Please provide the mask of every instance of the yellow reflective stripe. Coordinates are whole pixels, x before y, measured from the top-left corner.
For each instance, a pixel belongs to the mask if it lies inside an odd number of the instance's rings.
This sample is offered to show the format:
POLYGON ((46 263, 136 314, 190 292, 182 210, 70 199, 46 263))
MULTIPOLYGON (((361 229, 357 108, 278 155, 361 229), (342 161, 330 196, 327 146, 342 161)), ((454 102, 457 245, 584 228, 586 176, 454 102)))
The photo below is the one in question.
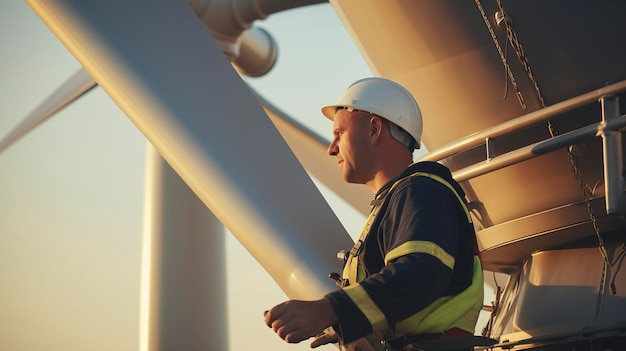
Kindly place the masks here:
POLYGON ((440 333, 444 331, 455 327, 472 333, 474 332, 478 316, 483 304, 484 294, 484 281, 482 268, 478 256, 474 256, 474 269, 471 285, 460 293, 455 296, 447 296, 436 300, 428 306, 419 312, 402 321, 395 324, 395 331, 399 333, 417 334, 428 333, 440 333))
POLYGON ((455 262, 455 258, 435 243, 428 241, 412 241, 406 242, 390 251, 389 251, 385 257, 385 264, 399 257, 413 253, 426 253, 438 259, 449 268, 453 269, 455 262))
POLYGON ((434 174, 419 172, 417 172, 410 175, 411 177, 414 176, 422 176, 430 178, 444 185, 450 189, 455 195, 463 208, 467 218, 468 222, 468 223, 472 223, 472 221, 470 213, 465 203, 458 193, 456 191, 452 185, 450 184, 444 179, 434 174))
POLYGON ((348 286, 343 289, 345 292, 356 305, 362 313, 363 313, 370 323, 373 331, 377 331, 385 329, 389 326, 385 316, 375 303, 360 284, 358 283, 348 286))

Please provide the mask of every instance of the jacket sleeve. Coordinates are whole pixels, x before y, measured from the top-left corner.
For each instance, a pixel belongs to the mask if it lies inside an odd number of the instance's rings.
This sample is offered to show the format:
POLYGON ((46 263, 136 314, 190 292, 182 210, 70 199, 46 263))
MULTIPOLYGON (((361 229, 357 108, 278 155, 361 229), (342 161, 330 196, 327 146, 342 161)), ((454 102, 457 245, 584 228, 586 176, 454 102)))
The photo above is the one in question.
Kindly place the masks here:
POLYGON ((391 196, 388 207, 381 221, 377 238, 385 259, 385 264, 382 269, 358 283, 326 295, 338 315, 338 331, 345 343, 351 342, 372 332, 383 333, 398 322, 418 312, 440 297, 446 294, 449 288, 458 244, 459 226, 455 200, 435 185, 418 181, 413 181, 397 188, 391 196))

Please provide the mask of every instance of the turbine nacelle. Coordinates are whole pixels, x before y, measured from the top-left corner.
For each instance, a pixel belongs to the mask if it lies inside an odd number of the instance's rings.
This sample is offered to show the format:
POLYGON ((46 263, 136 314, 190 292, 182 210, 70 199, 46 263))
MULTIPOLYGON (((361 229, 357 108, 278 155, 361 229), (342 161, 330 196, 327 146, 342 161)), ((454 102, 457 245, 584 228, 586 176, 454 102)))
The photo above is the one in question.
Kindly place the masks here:
POLYGON ((327 1, 313 0, 295 0, 291 1, 279 0, 189 0, 189 4, 208 30, 221 49, 240 73, 248 76, 255 77, 264 75, 272 69, 276 61, 278 49, 276 42, 268 32, 251 24, 256 20, 267 18, 270 14, 284 10, 327 1))

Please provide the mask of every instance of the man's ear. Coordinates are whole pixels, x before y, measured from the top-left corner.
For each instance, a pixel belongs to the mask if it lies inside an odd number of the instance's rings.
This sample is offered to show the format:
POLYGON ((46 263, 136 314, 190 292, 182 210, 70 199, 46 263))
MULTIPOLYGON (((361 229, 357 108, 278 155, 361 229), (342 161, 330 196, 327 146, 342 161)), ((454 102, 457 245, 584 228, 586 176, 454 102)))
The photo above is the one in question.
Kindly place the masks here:
POLYGON ((370 137, 375 140, 379 139, 382 135, 383 123, 381 118, 376 116, 372 116, 370 119, 369 127, 370 137))

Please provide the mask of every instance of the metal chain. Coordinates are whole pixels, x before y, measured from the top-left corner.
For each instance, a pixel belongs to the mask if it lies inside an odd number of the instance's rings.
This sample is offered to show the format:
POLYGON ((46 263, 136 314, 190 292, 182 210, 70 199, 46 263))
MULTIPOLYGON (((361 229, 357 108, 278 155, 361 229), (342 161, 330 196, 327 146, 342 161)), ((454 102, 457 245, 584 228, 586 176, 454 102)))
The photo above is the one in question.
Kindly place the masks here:
MULTIPOLYGON (((498 41, 494 31, 486 14, 479 0, 474 0, 482 16, 487 28, 498 51, 507 75, 514 89, 515 89, 516 95, 520 104, 523 109, 526 109, 526 105, 522 93, 519 91, 517 83, 508 63, 506 56, 501 47, 498 41)), ((505 89, 505 99, 506 97, 506 89, 509 87, 506 84, 505 89)))
POLYGON ((484 336, 491 337, 493 329, 495 322, 495 318, 499 312, 500 304, 502 293, 502 289, 499 285, 496 276, 495 272, 493 272, 493 279, 496 286, 495 293, 495 298, 492 302, 491 306, 483 306, 483 310, 487 311, 491 310, 491 313, 487 322, 487 323, 483 329, 481 335, 484 336))
MULTIPOLYGON (((598 226, 596 218, 591 205, 591 200, 593 197, 593 192, 589 186, 585 183, 583 176, 573 156, 571 149, 567 149, 568 160, 573 173, 576 178, 583 193, 586 204, 587 210, 597 238, 599 243, 599 248, 604 260, 606 264, 609 264, 608 256, 604 242, 598 226)), ((499 9, 504 19, 503 21, 505 25, 508 40, 515 51, 518 58, 528 75, 534 87, 542 107, 544 109, 547 105, 541 93, 537 79, 533 73, 528 60, 519 41, 517 36, 508 19, 502 5, 501 0, 496 0, 499 9)), ((548 129, 552 138, 559 134, 554 124, 549 119, 548 124, 548 129)))
POLYGON ((501 14, 502 14, 503 22, 505 26, 506 31, 507 39, 513 48, 520 62, 527 73, 529 78, 533 84, 536 91, 542 107, 546 107, 547 106, 541 94, 537 80, 533 73, 527 58, 520 43, 516 34, 512 27, 509 19, 506 15, 503 8, 500 0, 496 0, 501 14))
MULTIPOLYGON (((581 172, 575 161, 571 148, 567 148, 567 153, 570 166, 575 177, 583 193, 589 217, 596 235, 598 242, 598 247, 603 259, 603 263, 600 283, 596 305, 595 317, 594 324, 597 323, 601 310, 602 303, 607 281, 608 272, 611 266, 608 256, 604 241, 599 229, 596 218, 591 205, 591 200, 593 196, 593 191, 585 182, 581 172)), ((499 9, 501 13, 506 30, 508 40, 515 51, 518 58, 534 87, 543 109, 547 106, 539 88, 539 85, 517 36, 502 6, 501 0, 496 0, 499 9)), ((555 126, 550 119, 548 122, 548 129, 552 138, 559 134, 555 126)))

